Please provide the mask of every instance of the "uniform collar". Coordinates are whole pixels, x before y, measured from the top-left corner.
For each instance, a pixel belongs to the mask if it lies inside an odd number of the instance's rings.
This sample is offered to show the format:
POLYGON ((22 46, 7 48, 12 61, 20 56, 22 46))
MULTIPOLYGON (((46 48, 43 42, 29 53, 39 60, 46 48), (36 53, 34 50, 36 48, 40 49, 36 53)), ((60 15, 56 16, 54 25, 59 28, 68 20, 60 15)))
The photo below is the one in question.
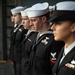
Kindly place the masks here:
POLYGON ((14 27, 17 27, 17 24, 15 24, 14 27))
POLYGON ((64 52, 66 56, 70 51, 71 51, 74 46, 75 48, 75 42, 73 42, 68 48, 64 47, 64 52))
POLYGON ((41 32, 37 33, 41 36, 45 34, 52 34, 54 33, 50 30, 47 31, 41 34, 39 33, 41 32))

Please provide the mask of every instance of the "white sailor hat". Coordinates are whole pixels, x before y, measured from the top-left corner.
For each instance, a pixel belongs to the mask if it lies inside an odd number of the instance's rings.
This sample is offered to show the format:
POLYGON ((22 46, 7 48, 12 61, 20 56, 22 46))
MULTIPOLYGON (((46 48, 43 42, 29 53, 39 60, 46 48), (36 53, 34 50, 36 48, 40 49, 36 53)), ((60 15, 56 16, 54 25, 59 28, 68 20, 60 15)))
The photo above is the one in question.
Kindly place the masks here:
POLYGON ((28 17, 34 17, 41 16, 49 12, 49 4, 46 2, 42 3, 38 3, 27 9, 26 11, 28 15, 28 17))
POLYGON ((27 15, 28 14, 24 11, 21 11, 21 15, 22 17, 26 17, 27 15))
POLYGON ((54 10, 54 7, 53 6, 49 6, 49 10, 50 12, 54 10))
POLYGON ((16 7, 12 9, 11 8, 11 12, 13 15, 17 13, 22 13, 19 11, 23 11, 26 7, 18 6, 16 7))
POLYGON ((21 16, 24 17, 28 16, 26 10, 29 8, 27 8, 23 11, 19 11, 21 12, 21 16))
POLYGON ((71 20, 75 20, 75 1, 62 1, 64 2, 60 2, 55 5, 55 9, 52 16, 49 20, 48 22, 57 21, 71 20))

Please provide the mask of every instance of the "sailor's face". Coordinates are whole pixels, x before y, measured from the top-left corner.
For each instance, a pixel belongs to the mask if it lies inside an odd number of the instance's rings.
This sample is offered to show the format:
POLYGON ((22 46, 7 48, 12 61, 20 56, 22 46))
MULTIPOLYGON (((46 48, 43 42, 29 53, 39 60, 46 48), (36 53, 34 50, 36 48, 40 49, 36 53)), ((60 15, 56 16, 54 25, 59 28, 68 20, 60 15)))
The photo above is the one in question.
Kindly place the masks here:
POLYGON ((69 21, 61 21, 57 22, 53 22, 55 23, 51 26, 51 28, 53 31, 54 35, 54 39, 57 40, 61 40, 66 41, 71 37, 73 32, 72 31, 73 27, 72 29, 73 24, 72 26, 73 23, 69 21))
POLYGON ((31 28, 29 18, 27 16, 25 17, 26 16, 22 17, 22 23, 25 29, 30 29, 31 28))
POLYGON ((19 24, 21 22, 22 18, 20 14, 14 14, 13 16, 14 22, 15 24, 19 24))
POLYGON ((39 17, 35 17, 33 18, 29 18, 30 20, 30 25, 34 27, 35 29, 35 31, 40 31, 42 27, 43 26, 42 21, 39 17))

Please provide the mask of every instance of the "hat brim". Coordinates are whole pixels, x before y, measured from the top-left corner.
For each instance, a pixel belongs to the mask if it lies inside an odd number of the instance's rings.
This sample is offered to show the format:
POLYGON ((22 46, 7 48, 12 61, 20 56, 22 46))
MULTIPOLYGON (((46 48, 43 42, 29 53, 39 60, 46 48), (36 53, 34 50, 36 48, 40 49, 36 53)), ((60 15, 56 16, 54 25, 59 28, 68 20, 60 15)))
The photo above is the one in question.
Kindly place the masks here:
POLYGON ((58 21, 71 20, 75 20, 75 11, 65 11, 59 10, 55 10, 53 13, 52 17, 47 21, 49 22, 58 21))

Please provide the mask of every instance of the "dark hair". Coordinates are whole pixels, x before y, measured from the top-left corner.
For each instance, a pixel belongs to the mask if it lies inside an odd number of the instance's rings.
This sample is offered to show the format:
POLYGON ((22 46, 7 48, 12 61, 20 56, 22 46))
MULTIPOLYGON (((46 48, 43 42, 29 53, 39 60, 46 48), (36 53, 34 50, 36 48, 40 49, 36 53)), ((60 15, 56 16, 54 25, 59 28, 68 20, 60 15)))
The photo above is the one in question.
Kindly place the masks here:
POLYGON ((75 20, 69 20, 73 23, 75 23, 75 20))
POLYGON ((17 13, 20 15, 21 15, 21 13, 17 13))
POLYGON ((50 16, 49 12, 43 15, 39 16, 40 17, 46 16, 47 20, 50 18, 49 14, 50 16))

